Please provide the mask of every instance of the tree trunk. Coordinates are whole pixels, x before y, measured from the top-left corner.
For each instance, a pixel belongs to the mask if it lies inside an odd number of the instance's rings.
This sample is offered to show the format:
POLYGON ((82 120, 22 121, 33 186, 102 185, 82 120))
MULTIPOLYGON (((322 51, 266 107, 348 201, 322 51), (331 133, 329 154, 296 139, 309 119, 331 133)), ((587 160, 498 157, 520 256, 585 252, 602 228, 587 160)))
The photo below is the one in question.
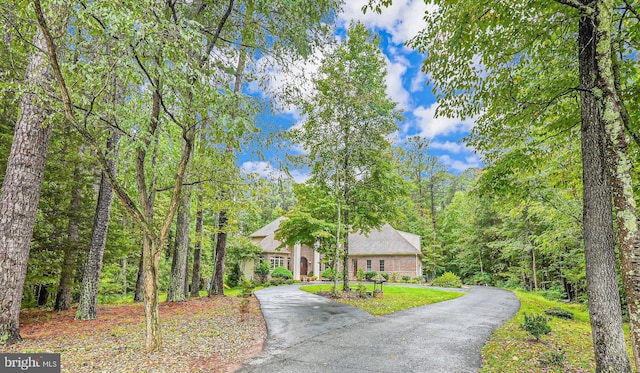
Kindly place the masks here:
POLYGON ((162 252, 161 248, 158 246, 158 242, 152 238, 146 235, 143 239, 143 269, 145 274, 143 278, 144 302, 146 329, 145 347, 147 351, 156 351, 160 348, 162 340, 159 325, 159 301, 158 297, 159 279, 159 264, 162 252))
MULTIPOLYGON (((0 196, 0 290, 0 344, 12 344, 20 341, 19 326, 19 317, 31 241, 47 152, 52 127, 45 123, 48 113, 38 95, 33 93, 35 89, 25 91, 20 101, 21 115, 16 124, 13 140, 0 196)), ((45 37, 38 30, 33 42, 35 47, 26 71, 25 81, 36 87, 44 87, 51 81, 50 68, 42 51, 46 49, 45 37)))
POLYGON ((185 284, 188 278, 187 271, 189 248, 190 209, 191 199, 191 194, 188 188, 184 188, 180 197, 179 208, 177 216, 176 231, 175 248, 173 254, 170 282, 167 297, 167 302, 180 302, 186 300, 185 284))
MULTIPOLYGON (((106 173, 102 172, 93 226, 92 236, 82 281, 81 289, 80 300, 76 314, 76 319, 87 320, 92 320, 97 318, 97 300, 104 253, 106 242, 110 217, 110 213, 113 197, 113 191, 107 180, 106 173)), ((115 131, 111 138, 107 143, 107 149, 111 152, 112 156, 109 160, 109 166, 112 174, 116 175, 116 152, 119 136, 115 131)))
POLYGON ((632 183, 631 171, 632 165, 629 159, 627 142, 621 107, 621 102, 615 87, 615 76, 613 68, 611 30, 614 30, 613 19, 616 3, 611 0, 597 1, 596 16, 596 41, 597 86, 602 93, 600 111, 601 118, 607 139, 608 155, 613 191, 613 199, 616 210, 617 233, 620 250, 623 283, 625 288, 628 307, 633 351, 636 362, 636 369, 640 371, 640 245, 637 245, 638 235, 638 218, 632 183))
POLYGON ((345 227, 343 235, 344 235, 344 243, 343 266, 343 291, 348 292, 350 291, 349 282, 349 242, 348 237, 350 229, 349 228, 349 214, 346 208, 343 213, 344 227, 345 227))
POLYGON ((143 252, 141 252, 138 265, 138 270, 137 275, 136 286, 134 294, 134 302, 142 302, 144 297, 143 292, 143 280, 144 276, 143 257, 143 252))
MULTIPOLYGON (((72 196, 69 208, 68 239, 64 248, 64 254, 59 284, 56 297, 56 301, 54 307, 55 311, 67 310, 70 308, 71 298, 71 292, 73 284, 74 274, 80 232, 80 210, 82 206, 82 183, 77 182, 72 191, 72 196)), ((76 167, 74 171, 77 176, 81 172, 80 167, 76 167)))
POLYGON ((215 254, 214 272, 212 278, 212 284, 210 290, 209 295, 224 295, 224 263, 226 252, 226 243, 227 235, 226 231, 227 219, 226 211, 222 210, 219 214, 219 219, 218 223, 219 231, 217 234, 217 238, 215 254))
POLYGON ((196 240, 194 252, 194 257, 192 278, 191 295, 193 297, 199 297, 200 285, 201 277, 200 273, 201 269, 201 260, 203 232, 203 198, 202 194, 199 194, 198 197, 196 217, 196 233, 196 240))
POLYGON ((597 372, 631 372, 625 345, 616 272, 616 261, 614 249, 613 224, 611 198, 611 188, 606 160, 606 145, 603 126, 599 119, 597 100, 591 90, 595 82, 596 67, 595 60, 594 28, 591 17, 585 17, 579 21, 579 58, 581 94, 582 134, 581 140, 583 168, 583 224, 587 281, 587 291, 597 372))

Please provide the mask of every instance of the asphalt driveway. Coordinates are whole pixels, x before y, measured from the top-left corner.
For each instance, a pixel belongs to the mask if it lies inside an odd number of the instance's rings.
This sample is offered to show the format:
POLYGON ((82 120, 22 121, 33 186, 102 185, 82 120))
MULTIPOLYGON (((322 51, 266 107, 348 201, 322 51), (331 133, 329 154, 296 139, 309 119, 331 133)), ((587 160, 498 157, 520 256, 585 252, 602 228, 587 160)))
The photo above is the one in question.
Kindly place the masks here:
POLYGON ((300 284, 290 286, 269 288, 256 292, 267 324, 268 340, 262 353, 241 368, 240 372, 438 372, 477 372, 481 366, 480 350, 495 329, 518 312, 520 304, 514 294, 508 291, 489 287, 472 287, 467 295, 453 300, 406 310, 379 317, 374 317, 359 309, 299 290, 300 284))

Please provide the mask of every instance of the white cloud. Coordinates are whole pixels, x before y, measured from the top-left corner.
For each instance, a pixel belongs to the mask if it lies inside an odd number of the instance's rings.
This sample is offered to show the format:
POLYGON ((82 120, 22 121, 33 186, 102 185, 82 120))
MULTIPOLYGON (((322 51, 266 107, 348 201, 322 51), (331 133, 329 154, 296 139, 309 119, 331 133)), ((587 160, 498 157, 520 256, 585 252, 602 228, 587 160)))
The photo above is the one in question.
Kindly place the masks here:
POLYGON ((433 103, 430 107, 419 106, 412 112, 417 119, 417 126, 420 131, 418 135, 431 139, 439 135, 446 135, 459 132, 468 132, 474 125, 474 121, 470 119, 449 118, 444 116, 436 117, 436 113, 438 105, 437 103, 433 103))
POLYGON ((453 159, 448 155, 443 155, 439 157, 442 162, 446 165, 455 170, 461 172, 469 168, 476 168, 482 165, 480 161, 476 156, 472 156, 466 157, 464 161, 453 159))
POLYGON ((410 107, 411 96, 407 90, 403 87, 403 76, 407 70, 407 66, 403 62, 393 62, 387 58, 386 94, 394 101, 398 103, 399 107, 406 110, 410 107))
MULTIPOLYGON (((243 172, 247 174, 251 173, 255 173, 265 178, 269 179, 286 178, 290 177, 283 171, 274 167, 270 162, 262 161, 255 162, 247 161, 242 164, 241 168, 243 172)), ((291 177, 295 182, 300 183, 307 181, 311 176, 298 170, 291 170, 290 173, 291 177)))
POLYGON ((472 151, 472 149, 463 144, 458 143, 449 141, 441 142, 434 141, 430 143, 430 147, 434 149, 439 149, 444 150, 451 153, 460 153, 470 151, 472 151))
POLYGON ((416 74, 411 81, 410 88, 409 87, 410 92, 414 93, 416 92, 423 91, 426 87, 427 75, 420 70, 418 70, 416 74))
POLYGON ((395 44, 401 44, 407 41, 416 35, 427 26, 423 18, 424 14, 429 8, 423 0, 401 0, 393 1, 393 5, 383 9, 382 14, 378 14, 372 11, 368 10, 366 14, 362 14, 362 7, 367 4, 370 0, 348 0, 344 6, 344 12, 338 16, 345 24, 353 20, 358 20, 364 22, 368 27, 383 30, 391 34, 392 40, 395 44))

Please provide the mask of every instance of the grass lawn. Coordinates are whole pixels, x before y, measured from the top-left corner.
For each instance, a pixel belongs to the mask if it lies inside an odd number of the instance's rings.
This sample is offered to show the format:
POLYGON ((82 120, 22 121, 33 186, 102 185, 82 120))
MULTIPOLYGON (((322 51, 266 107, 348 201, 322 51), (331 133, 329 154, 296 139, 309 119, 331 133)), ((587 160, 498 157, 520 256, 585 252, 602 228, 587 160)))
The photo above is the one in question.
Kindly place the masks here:
MULTIPOLYGON (((585 305, 569 304, 552 301, 534 293, 514 291, 521 302, 521 308, 517 315, 495 331, 482 351, 483 364, 482 373, 493 372, 595 372, 595 364, 588 310, 585 305), (553 317, 549 323, 552 329, 551 333, 541 337, 541 341, 537 342, 531 335, 519 328, 525 313, 532 314, 543 314, 545 310, 552 307, 557 307, 574 313, 574 320, 566 320, 553 317)), ((627 326, 627 341, 629 342, 627 326)))
MULTIPOLYGON (((357 307, 375 316, 379 316, 384 315, 409 308, 436 303, 457 298, 463 295, 463 293, 446 291, 419 287, 384 286, 384 296, 381 298, 374 297, 364 298, 334 298, 335 301, 357 307)), ((330 292, 333 285, 310 285, 308 286, 303 286, 299 289, 312 293, 317 293, 330 292)), ((373 285, 367 285, 367 291, 373 291, 373 285)), ((357 291, 355 285, 351 291, 357 291)))

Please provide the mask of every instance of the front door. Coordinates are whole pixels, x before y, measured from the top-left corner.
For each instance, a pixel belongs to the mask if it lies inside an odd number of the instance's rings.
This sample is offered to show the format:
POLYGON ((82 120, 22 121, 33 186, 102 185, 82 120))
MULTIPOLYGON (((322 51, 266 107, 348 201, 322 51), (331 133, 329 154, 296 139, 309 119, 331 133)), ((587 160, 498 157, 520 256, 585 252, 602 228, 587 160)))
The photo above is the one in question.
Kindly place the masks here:
POLYGON ((353 269, 353 277, 356 278, 357 278, 357 274, 358 268, 357 263, 358 263, 357 259, 352 259, 353 269))
POLYGON ((300 262, 300 275, 303 276, 307 276, 308 272, 308 261, 306 257, 301 257, 300 262))

